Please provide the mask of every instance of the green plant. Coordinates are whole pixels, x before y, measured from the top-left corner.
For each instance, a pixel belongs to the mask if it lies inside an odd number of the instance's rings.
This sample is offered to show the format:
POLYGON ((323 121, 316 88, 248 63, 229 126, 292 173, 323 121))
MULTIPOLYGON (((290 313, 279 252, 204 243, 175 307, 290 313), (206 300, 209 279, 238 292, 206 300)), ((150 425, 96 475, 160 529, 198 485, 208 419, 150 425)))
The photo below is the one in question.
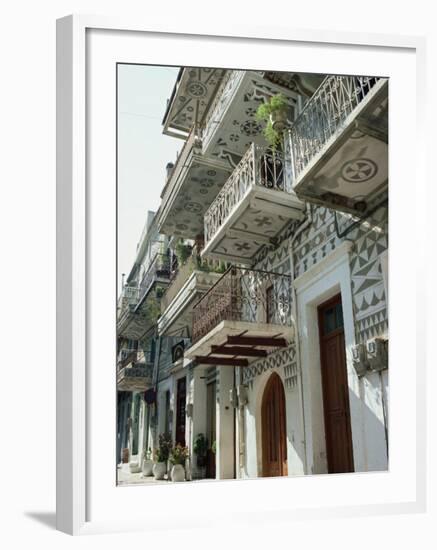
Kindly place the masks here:
POLYGON ((179 444, 177 444, 172 450, 170 453, 170 461, 173 465, 178 464, 184 465, 187 458, 188 458, 189 454, 188 448, 179 444))
POLYGON ((213 454, 216 454, 216 441, 214 440, 211 446, 211 450, 213 454))
POLYGON ((188 259, 191 255, 192 251, 192 246, 189 245, 180 240, 176 245, 175 250, 179 265, 180 266, 184 265, 188 259))
POLYGON ((273 122, 273 116, 277 113, 286 111, 288 108, 287 100, 283 94, 278 94, 271 97, 269 101, 262 104, 258 107, 256 114, 256 120, 266 123, 263 132, 265 138, 273 151, 280 147, 283 133, 275 128, 273 122))
POLYGON ((208 442, 206 437, 201 433, 199 433, 196 437, 193 444, 193 452, 198 456, 202 457, 206 456, 207 451, 208 447, 208 442))
POLYGON ((158 447, 155 451, 155 458, 156 462, 167 462, 172 451, 172 442, 170 434, 166 433, 159 434, 158 443, 159 441, 158 447))

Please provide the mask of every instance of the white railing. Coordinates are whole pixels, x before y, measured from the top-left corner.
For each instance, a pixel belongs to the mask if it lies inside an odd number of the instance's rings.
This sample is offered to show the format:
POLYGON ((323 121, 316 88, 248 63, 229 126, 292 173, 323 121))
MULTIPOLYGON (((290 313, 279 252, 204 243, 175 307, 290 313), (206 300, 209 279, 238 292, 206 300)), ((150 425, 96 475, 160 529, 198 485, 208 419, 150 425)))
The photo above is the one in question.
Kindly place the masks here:
POLYGON ((292 151, 294 179, 296 180, 300 174, 334 134, 343 127, 347 118, 366 97, 377 84, 381 86, 386 79, 371 77, 341 76, 327 76, 311 98, 307 102, 290 130, 289 134, 292 151))
POLYGON ((138 286, 124 286, 118 302, 119 316, 120 316, 127 310, 128 310, 130 305, 134 305, 138 302, 139 294, 139 290, 138 286))
POLYGON ((253 186, 260 186, 275 190, 290 192, 290 185, 286 180, 282 153, 278 151, 274 152, 253 142, 205 214, 204 219, 205 244, 209 242, 233 211, 243 199, 253 186))

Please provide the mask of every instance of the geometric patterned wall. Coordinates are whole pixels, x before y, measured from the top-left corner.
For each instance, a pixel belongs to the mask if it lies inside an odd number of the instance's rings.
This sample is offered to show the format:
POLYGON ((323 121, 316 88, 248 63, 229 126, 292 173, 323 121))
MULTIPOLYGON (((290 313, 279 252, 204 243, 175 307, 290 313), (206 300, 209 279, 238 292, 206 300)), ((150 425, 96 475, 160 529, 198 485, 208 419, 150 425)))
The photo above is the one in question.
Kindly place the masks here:
POLYGON ((253 382, 255 377, 271 369, 283 369, 285 380, 285 388, 292 391, 297 385, 297 379, 298 372, 296 360, 296 350, 295 343, 293 343, 288 347, 269 354, 267 358, 254 362, 248 367, 242 368, 243 380, 243 384, 247 384, 251 390, 253 387, 253 382))
MULTIPOLYGON (((339 238, 335 228, 333 211, 324 207, 312 206, 312 222, 293 242, 294 258, 294 279, 305 272, 340 245, 345 239, 353 241, 350 264, 352 285, 353 307, 357 344, 378 335, 388 335, 388 320, 385 290, 380 261, 380 256, 388 247, 388 206, 382 206, 368 219, 362 222, 344 238, 339 238)), ((258 257, 254 268, 291 275, 290 248, 290 239, 301 222, 291 222, 277 239, 276 246, 264 247, 258 257)), ((271 354, 265 359, 257 361, 251 367, 242 369, 245 380, 253 386, 253 378, 267 369, 280 366, 284 368, 288 387, 292 388, 297 381, 297 369, 294 344, 289 348, 271 354)))

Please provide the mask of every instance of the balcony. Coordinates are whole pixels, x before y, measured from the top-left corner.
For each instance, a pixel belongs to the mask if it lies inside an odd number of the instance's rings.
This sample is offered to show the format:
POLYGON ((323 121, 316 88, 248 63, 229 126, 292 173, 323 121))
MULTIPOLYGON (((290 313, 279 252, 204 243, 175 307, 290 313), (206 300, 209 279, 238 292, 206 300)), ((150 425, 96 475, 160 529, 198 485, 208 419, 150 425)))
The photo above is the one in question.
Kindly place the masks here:
POLYGON ((133 348, 124 348, 119 351, 117 358, 117 364, 119 368, 122 368, 128 364, 137 360, 138 352, 138 350, 133 348))
POLYGON ((225 73, 225 69, 201 68, 187 67, 180 70, 179 74, 165 113, 163 123, 163 132, 164 134, 185 139, 193 125, 201 123, 213 97, 225 73))
POLYGON ((134 362, 127 366, 120 368, 117 374, 117 389, 120 391, 144 391, 150 388, 152 384, 153 364, 140 363, 134 362))
POLYGON ((138 286, 128 286, 123 289, 122 297, 119 303, 119 307, 117 323, 117 335, 127 338, 137 340, 141 339, 155 324, 160 312, 160 300, 165 287, 169 284, 170 278, 170 261, 168 256, 163 254, 158 253, 154 257, 142 279, 138 286))
POLYGON ((388 78, 328 76, 308 102, 290 130, 289 136, 292 153, 294 177, 293 188, 297 195, 304 200, 341 211, 360 216, 366 215, 382 201, 386 199, 388 190, 388 78))
POLYGON ((171 332, 172 334, 183 333, 190 329, 192 325, 192 310, 194 305, 207 290, 219 280, 223 272, 218 273, 216 267, 205 262, 201 262, 195 250, 186 263, 179 268, 170 285, 162 297, 161 302, 161 316, 158 321, 158 333, 161 335, 171 332))
POLYGON ((205 246, 201 256, 220 259, 241 264, 250 265, 262 246, 272 244, 272 239, 292 220, 303 218, 304 205, 296 196, 291 188, 290 162, 285 162, 282 154, 278 151, 274 152, 258 145, 252 144, 204 216, 205 246))
POLYGON ((162 201, 157 223, 159 232, 167 235, 190 239, 195 239, 203 233, 203 216, 207 208, 221 188, 231 172, 229 165, 222 161, 214 159, 205 159, 202 153, 201 133, 198 127, 194 126, 178 157, 161 195, 162 201))
POLYGON ((281 84, 275 82, 263 72, 255 71, 248 71, 228 70, 225 75, 205 118, 203 123, 202 146, 204 157, 220 159, 228 163, 232 169, 236 167, 241 158, 245 153, 252 142, 261 145, 265 145, 265 139, 263 135, 263 124, 256 120, 256 112, 261 103, 280 93, 288 99, 290 120, 294 120, 294 114, 298 98, 298 92, 288 87, 285 81, 281 84))
POLYGON ((222 366, 248 366, 251 362, 267 356, 272 350, 288 346, 294 335, 291 313, 291 278, 287 275, 276 273, 237 267, 231 267, 220 279, 200 300, 193 308, 193 344, 184 355, 198 364, 222 366))

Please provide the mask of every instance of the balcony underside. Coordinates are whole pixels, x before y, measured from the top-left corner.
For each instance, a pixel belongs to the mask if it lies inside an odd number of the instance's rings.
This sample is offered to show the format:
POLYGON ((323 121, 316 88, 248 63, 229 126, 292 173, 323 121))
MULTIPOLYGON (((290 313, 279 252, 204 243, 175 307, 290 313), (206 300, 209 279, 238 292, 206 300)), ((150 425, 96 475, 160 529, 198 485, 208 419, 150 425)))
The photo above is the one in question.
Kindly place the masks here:
POLYGON ((352 214, 364 216, 388 196, 388 84, 381 80, 368 95, 347 118, 345 122, 298 176, 293 187, 297 195, 303 200, 352 214))
POLYGON ((194 271, 180 290, 169 304, 158 320, 158 332, 161 336, 167 333, 176 334, 181 333, 192 325, 192 313, 193 307, 204 293, 221 278, 221 274, 198 271, 194 271))
POLYGON ((117 380, 117 389, 120 391, 145 391, 152 386, 152 372, 151 368, 140 364, 131 364, 133 365, 122 368, 118 373, 117 380))
POLYGON ((183 70, 175 86, 171 100, 163 122, 164 126, 163 133, 169 135, 177 137, 185 137, 189 132, 193 124, 201 122, 215 92, 220 83, 225 69, 197 68, 186 67, 183 70))
POLYGON ((278 235, 292 220, 299 220, 303 218, 304 205, 294 194, 275 189, 270 189, 260 186, 252 186, 244 197, 213 236, 206 244, 201 257, 209 257, 247 265, 252 264, 256 255, 263 246, 272 244, 272 239, 278 235))
POLYGON ((222 187, 229 176, 231 170, 223 162, 207 161, 200 155, 192 155, 184 164, 176 180, 172 182, 167 194, 163 199, 162 210, 158 224, 160 232, 169 235, 190 239, 194 239, 203 233, 203 217, 205 212, 222 187))
POLYGON ((133 340, 140 340, 153 326, 153 321, 148 316, 132 310, 133 311, 128 312, 121 318, 117 324, 117 335, 120 337, 124 337, 133 340))
POLYGON ((263 323, 255 323, 239 321, 230 321, 224 320, 192 346, 185 352, 185 356, 199 364, 209 364, 219 366, 247 366, 278 348, 288 346, 294 337, 294 330, 292 326, 287 326, 263 323))
POLYGON ((290 102, 291 119, 295 118, 293 112, 298 97, 297 93, 283 86, 276 84, 265 79, 258 73, 250 71, 233 71, 233 74, 222 95, 222 99, 213 111, 211 120, 207 120, 205 130, 203 134, 203 152, 205 156, 228 162, 231 167, 235 168, 241 158, 247 150, 251 143, 255 143, 259 145, 265 145, 265 139, 263 133, 263 124, 256 120, 256 112, 260 104, 277 94, 282 93, 290 102))

